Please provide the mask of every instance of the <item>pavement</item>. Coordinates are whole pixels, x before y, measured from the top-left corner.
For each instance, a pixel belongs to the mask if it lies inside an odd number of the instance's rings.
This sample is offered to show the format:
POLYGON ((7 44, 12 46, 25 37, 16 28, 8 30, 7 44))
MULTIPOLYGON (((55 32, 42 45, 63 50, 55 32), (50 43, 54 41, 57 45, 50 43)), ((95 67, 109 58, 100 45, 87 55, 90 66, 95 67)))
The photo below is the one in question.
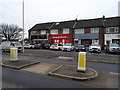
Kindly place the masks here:
POLYGON ((11 61, 7 60, 3 60, 2 59, 1 64, 3 67, 7 67, 15 69, 19 69, 32 65, 39 63, 41 63, 39 61, 25 60, 11 61))
POLYGON ((88 80, 96 78, 98 75, 97 71, 93 70, 94 69, 87 68, 85 72, 77 72, 77 67, 70 65, 60 65, 54 64, 40 63, 39 61, 23 60, 19 60, 15 62, 12 62, 8 60, 2 60, 1 64, 3 67, 7 67, 9 68, 21 70, 34 73, 38 74, 42 74, 47 75, 60 77, 72 79, 77 80, 88 80))

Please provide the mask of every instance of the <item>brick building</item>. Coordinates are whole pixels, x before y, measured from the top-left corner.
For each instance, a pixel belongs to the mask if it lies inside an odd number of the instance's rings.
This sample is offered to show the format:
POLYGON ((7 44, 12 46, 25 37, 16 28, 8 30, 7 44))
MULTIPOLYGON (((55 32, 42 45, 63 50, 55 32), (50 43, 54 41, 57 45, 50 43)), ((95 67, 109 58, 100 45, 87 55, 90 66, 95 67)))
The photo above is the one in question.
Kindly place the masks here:
POLYGON ((73 43, 74 45, 79 44, 83 44, 87 46, 91 44, 100 44, 104 49, 104 45, 108 44, 106 43, 111 43, 115 42, 116 43, 120 43, 120 17, 118 16, 116 17, 105 18, 103 21, 103 18, 90 19, 82 20, 72 20, 68 21, 56 22, 45 23, 37 24, 30 29, 29 32, 29 38, 30 38, 32 42, 39 43, 43 42, 46 43, 60 43, 64 45, 64 44, 69 43, 73 43))

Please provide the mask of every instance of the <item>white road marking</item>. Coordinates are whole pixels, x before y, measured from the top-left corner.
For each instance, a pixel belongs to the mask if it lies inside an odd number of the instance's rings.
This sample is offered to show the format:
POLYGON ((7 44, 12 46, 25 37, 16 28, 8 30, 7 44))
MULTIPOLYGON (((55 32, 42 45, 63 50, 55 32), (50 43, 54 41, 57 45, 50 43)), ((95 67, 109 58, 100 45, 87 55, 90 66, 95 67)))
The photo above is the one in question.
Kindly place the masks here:
POLYGON ((120 73, 118 73, 110 72, 110 74, 116 75, 120 75, 120 73))

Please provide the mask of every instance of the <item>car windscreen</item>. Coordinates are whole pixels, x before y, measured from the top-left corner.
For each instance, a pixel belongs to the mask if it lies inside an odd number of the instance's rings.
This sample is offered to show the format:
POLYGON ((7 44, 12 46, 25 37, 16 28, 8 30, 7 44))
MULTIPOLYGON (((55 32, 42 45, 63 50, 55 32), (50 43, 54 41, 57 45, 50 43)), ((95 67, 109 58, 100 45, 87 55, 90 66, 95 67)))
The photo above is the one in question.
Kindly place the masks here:
POLYGON ((51 45, 57 46, 57 44, 53 44, 51 45))
POLYGON ((71 44, 66 44, 63 46, 71 46, 71 44))
POLYGON ((111 44, 108 46, 113 47, 119 47, 119 45, 117 44, 111 44))
POLYGON ((13 43, 17 46, 21 46, 21 43, 13 43))
POLYGON ((101 45, 95 44, 90 45, 93 46, 99 46, 101 45))
POLYGON ((76 47, 86 47, 83 45, 79 45, 76 47))

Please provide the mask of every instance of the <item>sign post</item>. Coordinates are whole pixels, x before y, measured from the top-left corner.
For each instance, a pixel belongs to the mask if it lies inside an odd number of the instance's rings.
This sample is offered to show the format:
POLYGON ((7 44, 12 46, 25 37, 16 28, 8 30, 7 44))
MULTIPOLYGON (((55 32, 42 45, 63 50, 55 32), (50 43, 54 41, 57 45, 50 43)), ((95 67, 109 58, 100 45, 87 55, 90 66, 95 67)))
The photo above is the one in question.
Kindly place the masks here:
POLYGON ((77 71, 80 72, 85 72, 86 70, 86 52, 79 52, 78 57, 78 66, 77 71))

